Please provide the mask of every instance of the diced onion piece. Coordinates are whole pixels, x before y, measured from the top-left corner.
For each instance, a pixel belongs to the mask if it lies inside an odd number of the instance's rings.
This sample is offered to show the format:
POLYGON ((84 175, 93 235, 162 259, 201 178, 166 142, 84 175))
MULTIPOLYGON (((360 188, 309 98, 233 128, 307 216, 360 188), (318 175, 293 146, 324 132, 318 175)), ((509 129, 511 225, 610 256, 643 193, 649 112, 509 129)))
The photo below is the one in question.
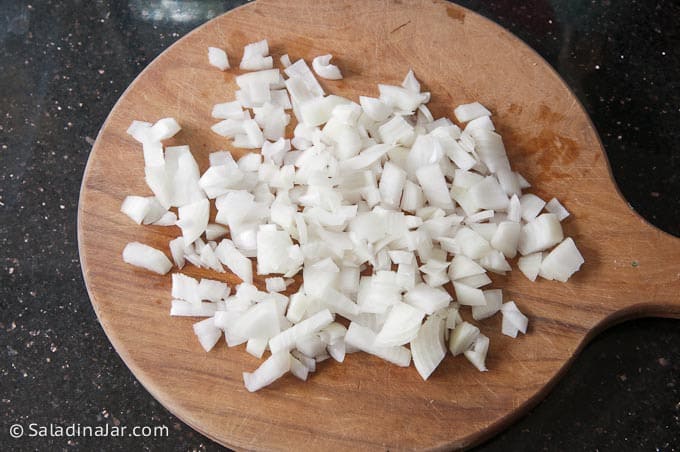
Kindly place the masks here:
POLYGON ((279 277, 274 277, 270 278, 265 279, 266 288, 268 292, 281 292, 286 290, 286 284, 283 278, 279 277))
POLYGON ((541 267, 542 257, 542 252, 536 252, 525 256, 521 256, 518 260, 518 267, 523 274, 531 281, 535 281, 539 273, 541 267))
POLYGON ((499 289, 495 289, 491 290, 487 290, 483 291, 484 296, 487 304, 483 306, 472 306, 472 315, 474 320, 482 320, 490 317, 497 313, 500 309, 502 304, 502 291, 499 289))
POLYGON ((196 305, 200 304, 201 299, 199 295, 199 282, 195 279, 187 275, 180 273, 172 273, 172 296, 177 299, 185 300, 191 302, 196 305))
POLYGON ((183 237, 178 237, 169 242, 169 246, 173 260, 176 266, 181 269, 185 264, 185 253, 184 251, 185 247, 185 243, 183 237))
POLYGON ((405 184, 407 176, 406 171, 393 164, 390 162, 386 162, 384 166, 379 185, 379 187, 381 198, 384 204, 392 208, 399 206, 401 200, 403 188, 405 184))
POLYGON ((463 227, 458 230, 456 234, 455 239, 461 250, 462 254, 471 259, 479 259, 489 252, 491 248, 487 240, 484 239, 481 235, 469 228, 463 227))
POLYGON ((163 275, 167 273, 172 268, 172 264, 165 254, 159 250, 138 242, 130 242, 125 247, 123 251, 123 260, 127 263, 163 275))
POLYGON ((197 304, 184 300, 172 299, 171 305, 170 316, 177 316, 200 317, 213 317, 217 311, 218 306, 216 303, 206 302, 201 302, 197 304))
POLYGON ((461 283, 454 281, 453 284, 456 295, 456 299, 461 305, 476 306, 486 306, 486 300, 482 291, 482 290, 473 288, 461 283))
POLYGON ((281 332, 270 339, 269 344, 270 350, 274 353, 282 351, 289 351, 294 347, 297 340, 310 334, 315 333, 333 322, 334 317, 327 308, 296 324, 290 328, 281 332))
POLYGON ((558 219, 554 214, 542 214, 532 221, 523 226, 521 230, 518 246, 519 252, 523 255, 530 254, 539 251, 543 251, 561 242, 564 238, 562 228, 558 219))
POLYGON ((487 276, 486 272, 482 274, 474 275, 458 279, 457 282, 461 283, 474 288, 479 288, 487 285, 492 283, 491 279, 487 276))
POLYGON ((545 206, 545 210, 556 215, 559 221, 562 221, 569 216, 569 212, 564 207, 556 198, 552 198, 545 206))
POLYGON ((226 235, 228 231, 224 226, 217 224, 213 223, 209 223, 206 228, 205 232, 206 240, 211 241, 216 240, 226 235))
POLYGON ((484 268, 463 254, 457 254, 452 260, 449 269, 449 275, 452 281, 471 276, 485 273, 484 268))
POLYGON ((229 68, 228 56, 225 51, 219 48, 213 47, 208 47, 208 55, 209 63, 214 66, 223 71, 229 68))
POLYGON ((154 197, 127 196, 124 200, 121 206, 121 212, 124 213, 136 223, 141 225, 151 208, 151 199, 154 197))
POLYGON ((585 262, 581 254, 577 248, 572 238, 566 238, 545 257, 540 264, 540 275, 547 279, 554 279, 565 283, 574 273, 580 269, 581 265, 585 262))
POLYGON ((440 288, 434 288, 421 283, 408 291, 404 296, 404 301, 429 315, 433 314, 439 310, 446 307, 452 299, 448 292, 440 288))
POLYGON ((250 307, 240 316, 239 321, 234 323, 230 329, 229 327, 229 332, 235 336, 247 338, 270 338, 280 333, 280 326, 278 320, 278 312, 275 300, 271 299, 267 300, 257 303, 250 307))
POLYGON ((446 328, 444 319, 436 315, 430 317, 424 322, 419 331, 417 336, 410 342, 410 348, 414 364, 423 380, 427 380, 444 358, 446 354, 446 347, 444 337, 446 328))
POLYGON ((193 203, 184 205, 178 208, 179 219, 176 224, 181 228, 185 243, 192 243, 203 234, 207 227, 209 219, 210 205, 208 199, 203 199, 193 203))
POLYGON ((504 221, 499 224, 490 242, 491 246, 503 253, 508 258, 514 258, 516 254, 521 230, 520 224, 513 221, 504 221))
POLYGON ((160 141, 168 139, 174 136, 181 130, 180 126, 174 118, 164 118, 157 121, 151 128, 149 132, 151 141, 160 141))
POLYGON ((248 339, 246 347, 246 352, 259 359, 263 356, 265 350, 267 345, 267 338, 254 337, 249 339, 248 339))
POLYGON ((234 274, 240 278, 246 283, 252 284, 252 262, 247 258, 238 250, 236 248, 231 240, 223 239, 214 251, 219 260, 231 270, 234 274))
POLYGON ((478 102, 474 102, 472 103, 460 105, 454 109, 454 113, 458 121, 464 123, 475 119, 484 116, 491 116, 491 112, 478 102))
POLYGON ((367 327, 361 325, 355 322, 351 322, 345 336, 345 341, 348 346, 354 347, 365 352, 402 367, 408 367, 411 360, 411 352, 406 347, 400 346, 381 346, 376 343, 376 335, 374 331, 367 327))
POLYGON ((291 356, 286 350, 278 353, 274 353, 252 373, 244 372, 243 378, 246 389, 250 392, 254 392, 269 385, 287 373, 291 368, 291 356))
POLYGON ((518 331, 526 335, 526 331, 528 323, 528 318, 520 312, 513 300, 508 302, 504 303, 500 309, 503 315, 502 328, 502 333, 512 337, 516 337, 518 331))
POLYGON ((209 318, 193 324, 193 329, 201 345, 207 353, 213 348, 220 338, 222 334, 222 330, 214 326, 214 318, 209 318))
POLYGON ((420 84, 416 78, 414 73, 412 69, 409 69, 409 71, 405 77, 402 83, 402 87, 414 93, 420 93, 421 88, 420 84))
POLYGON ((309 368, 296 358, 291 355, 291 365, 290 372, 296 377, 303 381, 307 380, 309 372, 310 372, 309 368))
POLYGON ((505 210, 508 206, 509 201, 507 196, 494 176, 488 176, 478 183, 469 188, 468 193, 472 201, 479 209, 505 210))
POLYGON ((488 350, 490 341, 488 337, 480 333, 472 345, 471 349, 464 352, 465 357, 480 371, 483 372, 488 370, 485 364, 486 357, 488 350))
POLYGON ((330 64, 330 60, 332 59, 332 55, 328 54, 315 57, 312 62, 312 66, 317 75, 325 79, 334 80, 339 80, 343 78, 341 72, 337 66, 330 64))
POLYGON ((327 346, 327 350, 331 357, 336 361, 340 363, 344 362, 346 354, 346 345, 343 339, 335 343, 331 344, 327 346))
POLYGON ((470 349, 472 345, 479 335, 481 331, 477 327, 467 322, 464 321, 454 327, 449 338, 449 349, 454 357, 470 349))
POLYGON ((499 251, 495 250, 491 250, 480 259, 479 262, 484 268, 492 272, 499 274, 504 274, 508 271, 511 271, 511 267, 505 259, 504 255, 499 251))
POLYGON ((215 254, 212 248, 209 244, 205 244, 199 251, 199 256, 204 266, 209 268, 215 271, 220 273, 224 273, 224 270, 219 260, 215 254))
POLYGON ((127 134, 131 135, 134 139, 142 144, 146 142, 151 141, 150 136, 150 131, 152 123, 137 120, 133 120, 131 124, 128 128, 126 132, 127 134))
POLYGON ((435 164, 422 167, 416 171, 416 176, 426 198, 431 205, 447 210, 454 210, 454 205, 448 191, 445 179, 440 166, 435 164))
POLYGON ((537 196, 533 194, 525 194, 520 197, 521 211, 522 219, 527 222, 533 221, 538 215, 547 203, 537 196))
POLYGON ((425 314, 422 310, 405 303, 398 303, 391 308, 384 324, 382 328, 376 337, 376 344, 382 346, 397 346, 406 344, 416 337, 423 318, 425 314))
POLYGON ((398 144, 403 145, 411 145, 415 135, 414 127, 410 124, 401 116, 394 116, 394 117, 380 126, 378 130, 380 137, 384 143, 394 145, 398 144))
MULTIPOLYGON (((285 74, 292 79, 299 79, 307 89, 310 95, 313 97, 324 96, 324 91, 314 76, 309 67, 303 59, 301 59, 284 69, 285 74)), ((289 84, 286 82, 286 86, 290 89, 289 84)), ((291 96, 295 97, 292 93, 291 96)))
POLYGON ((389 117, 393 110, 392 108, 385 104, 382 100, 375 98, 363 96, 360 96, 360 103, 363 110, 366 115, 372 120, 378 122, 383 122, 389 117))
POLYGON ((237 121, 245 119, 243 109, 238 101, 232 101, 230 102, 215 104, 213 107, 211 115, 213 118, 224 119, 231 119, 237 121))
POLYGON ((215 302, 219 301, 225 298, 229 295, 230 290, 227 284, 216 280, 205 279, 201 279, 198 285, 198 295, 201 300, 207 300, 215 302))

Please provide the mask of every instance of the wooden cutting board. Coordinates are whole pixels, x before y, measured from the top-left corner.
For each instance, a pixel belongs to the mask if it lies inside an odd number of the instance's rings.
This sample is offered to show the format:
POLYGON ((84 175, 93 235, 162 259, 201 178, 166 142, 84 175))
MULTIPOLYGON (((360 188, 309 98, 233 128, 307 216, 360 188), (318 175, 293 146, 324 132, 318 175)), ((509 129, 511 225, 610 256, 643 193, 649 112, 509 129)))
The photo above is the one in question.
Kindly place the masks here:
MULTIPOLYGON (((439 1, 315 1, 259 0, 212 20, 177 42, 149 65, 121 97, 103 126, 92 151, 82 184, 78 223, 80 254, 84 276, 94 308, 112 344, 141 383, 169 410, 197 430, 222 444, 239 449, 329 450, 334 449, 429 449, 469 447, 500 431, 538 402, 550 389, 586 342, 605 327, 627 318, 650 315, 680 317, 680 240, 653 228, 633 213, 614 185, 600 141, 584 109, 557 74, 534 51, 496 24, 459 6, 439 1), (399 84, 410 67, 432 95, 431 109, 436 116, 452 116, 453 106, 478 99, 492 110, 514 167, 535 185, 531 191, 546 200, 557 196, 572 214, 564 223, 565 234, 575 239, 587 262, 567 284, 542 280, 532 284, 518 271, 494 281, 531 319, 528 333, 515 340, 500 334, 500 316, 481 322, 482 332, 491 338, 487 373, 480 373, 462 357, 448 357, 426 383, 413 368, 399 368, 364 354, 350 355, 342 365, 326 360, 305 384, 289 375, 256 394, 244 390, 241 372, 255 369, 260 363, 241 347, 228 349, 222 341, 211 353, 203 352, 192 331, 192 318, 169 318, 171 279, 124 265, 120 255, 127 242, 137 240, 167 251, 167 242, 181 233, 177 227, 136 226, 118 209, 127 194, 146 195, 141 147, 124 132, 133 119, 152 121, 172 115, 184 126, 181 132, 166 144, 189 144, 203 172, 210 151, 232 149, 227 141, 210 132, 212 104, 234 99, 236 69, 222 73, 207 64, 207 46, 226 48, 233 66, 238 66, 244 45, 267 37, 274 57, 287 52, 293 60, 331 53, 346 77, 340 81, 322 81, 325 90, 357 100, 360 94, 377 95, 377 82, 399 84)), ((216 278, 217 274, 187 266, 183 271, 189 275, 216 278)), ((222 278, 235 285, 239 279, 228 274, 222 278)))

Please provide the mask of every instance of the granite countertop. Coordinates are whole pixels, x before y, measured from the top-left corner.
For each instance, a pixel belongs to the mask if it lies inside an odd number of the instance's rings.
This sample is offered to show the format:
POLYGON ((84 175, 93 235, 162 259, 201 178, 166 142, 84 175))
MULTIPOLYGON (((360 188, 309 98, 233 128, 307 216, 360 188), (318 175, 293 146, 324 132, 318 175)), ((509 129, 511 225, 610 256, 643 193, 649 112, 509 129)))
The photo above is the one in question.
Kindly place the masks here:
MULTIPOLYGON (((233 1, 147 0, 109 1, 0 0, 0 354, 0 445, 15 449, 136 449, 222 450, 166 411, 140 385, 113 350, 93 312, 80 271, 76 239, 76 213, 81 178, 93 141, 104 119, 125 88, 156 55, 199 24, 243 2, 233 1), (169 435, 158 438, 9 438, 10 424, 169 426, 169 435)), ((615 179, 630 205, 651 223, 680 237, 680 4, 670 1, 615 1, 531 0, 526 2, 465 0, 461 3, 503 25, 539 52, 561 75, 587 109, 604 143, 615 179)), ((599 335, 589 344, 545 401, 500 435, 480 446, 478 450, 680 450, 680 320, 646 319, 626 322, 599 335)))

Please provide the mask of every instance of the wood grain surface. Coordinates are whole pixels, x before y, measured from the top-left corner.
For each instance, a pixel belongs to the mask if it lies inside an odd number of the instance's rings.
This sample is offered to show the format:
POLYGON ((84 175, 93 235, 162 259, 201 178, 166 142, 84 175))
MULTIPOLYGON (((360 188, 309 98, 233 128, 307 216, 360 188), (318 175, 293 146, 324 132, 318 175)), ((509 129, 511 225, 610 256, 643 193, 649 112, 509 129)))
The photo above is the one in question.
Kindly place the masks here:
MULTIPOLYGON (((589 338, 608 325, 626 318, 647 315, 680 317, 680 240, 655 229, 633 213, 614 185, 600 141, 582 106, 554 71, 535 52, 499 26, 463 8, 441 1, 315 1, 259 0, 210 21, 177 42, 149 65, 120 98, 101 130, 92 151, 82 184, 78 223, 80 254, 85 281, 97 316, 114 347, 138 379, 164 406, 198 431, 227 446, 249 450, 432 449, 469 447, 501 430, 543 397, 589 338), (326 360, 305 384, 289 375, 256 394, 244 390, 241 373, 256 368, 260 363, 241 347, 228 349, 223 341, 209 354, 202 350, 192 331, 193 318, 169 318, 171 279, 125 265, 120 257, 126 242, 137 240, 167 251, 167 242, 181 233, 177 227, 137 226, 118 210, 127 194, 146 195, 141 147, 124 132, 133 119, 152 121, 172 115, 184 126, 181 132, 166 144, 189 144, 203 172, 207 168, 209 152, 222 149, 242 154, 209 130, 212 104, 234 99, 236 69, 222 73, 207 64, 207 46, 225 47, 234 66, 238 65, 244 44, 266 38, 275 57, 287 52, 293 60, 331 52, 346 77, 341 81, 322 81, 325 90, 357 100, 360 94, 377 95, 377 82, 399 84, 410 67, 431 93, 434 116, 452 116, 453 106, 478 99, 493 111, 494 120, 505 141, 512 165, 534 184, 532 191, 546 200, 555 195, 573 215, 564 222, 565 234, 575 239, 587 262, 567 284, 542 280, 530 284, 519 271, 493 280, 530 317, 529 333, 515 340, 500 334, 500 315, 481 322, 481 330, 492 339, 487 362, 490 372, 480 373, 462 357, 448 357, 426 383, 413 367, 402 369, 362 353, 348 356, 343 365, 326 360)), ((182 271, 193 276, 221 278, 235 285, 240 281, 233 275, 222 276, 190 266, 182 271)))

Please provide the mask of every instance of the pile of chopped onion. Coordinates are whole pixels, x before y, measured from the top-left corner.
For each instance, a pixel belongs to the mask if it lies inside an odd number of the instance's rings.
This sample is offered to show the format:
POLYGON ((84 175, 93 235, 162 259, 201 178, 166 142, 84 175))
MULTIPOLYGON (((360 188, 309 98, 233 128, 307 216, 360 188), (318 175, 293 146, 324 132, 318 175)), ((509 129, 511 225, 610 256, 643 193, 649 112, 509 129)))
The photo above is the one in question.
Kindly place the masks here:
MULTIPOLYGON (((219 120, 211 130, 231 141, 231 147, 254 150, 237 159, 228 151, 212 152, 208 169, 202 174, 188 146, 162 146, 181 129, 172 117, 152 123, 134 120, 127 132, 142 144, 147 183, 154 196, 127 196, 120 210, 138 224, 178 227, 181 232, 168 246, 176 268, 189 264, 222 273, 228 270, 244 281, 232 292, 226 283, 172 273, 172 316, 205 317, 193 326, 201 346, 209 352, 224 334, 228 347, 246 344, 246 351, 258 358, 271 354, 255 372, 242 374, 248 391, 260 390, 288 372, 305 381, 319 362, 330 358, 341 363, 348 353, 363 351, 402 367, 413 363, 424 380, 430 376, 448 353, 465 356, 479 371, 485 371, 489 340, 474 323, 502 313, 502 333, 513 338, 527 332, 528 320, 514 301, 504 300, 502 289, 490 289, 488 272, 504 275, 519 252, 518 267, 526 277, 565 281, 585 262, 572 239, 564 236, 561 222, 570 214, 556 198, 547 202, 523 190, 531 185, 511 168, 501 136, 495 130, 490 111, 476 101, 454 109, 457 124, 446 117, 435 119, 427 107, 430 98, 410 70, 400 86, 379 84, 379 98, 361 96, 358 101, 326 93, 305 61, 281 56, 282 71, 275 67, 266 40, 246 45, 239 69, 247 71, 236 77, 235 99, 214 105, 211 116, 219 120), (301 275, 303 283, 295 293, 285 294, 295 275, 301 275), (254 286, 253 269, 264 278, 265 287, 254 286), (297 121, 292 137, 285 134, 291 122, 291 110, 297 121), (461 317, 465 305, 470 307, 471 319, 461 317), (213 199, 217 214, 211 219, 210 206, 213 199)), ((126 262, 164 275, 173 266, 163 252, 137 242, 128 244, 122 254, 126 262)), ((322 78, 336 80, 343 76, 328 54, 313 58, 313 70, 322 78)), ((209 63, 224 71, 230 67, 226 53, 218 48, 209 48, 209 63)))

